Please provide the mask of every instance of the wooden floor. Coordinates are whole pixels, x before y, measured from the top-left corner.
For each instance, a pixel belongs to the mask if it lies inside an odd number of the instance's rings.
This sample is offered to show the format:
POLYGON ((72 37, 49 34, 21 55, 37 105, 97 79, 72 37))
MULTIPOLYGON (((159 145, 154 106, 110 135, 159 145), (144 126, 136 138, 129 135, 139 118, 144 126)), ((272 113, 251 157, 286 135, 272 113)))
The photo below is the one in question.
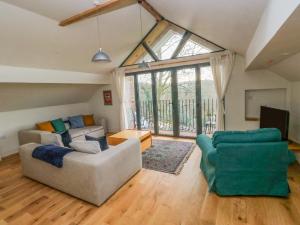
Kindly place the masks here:
POLYGON ((12 157, 0 162, 0 225, 21 225, 34 224, 46 225, 50 224, 65 225, 73 225, 77 224, 94 225, 98 224, 109 225, 193 225, 201 224, 206 225, 247 225, 300 225, 300 167, 296 164, 289 169, 289 181, 292 193, 288 199, 260 197, 231 197, 221 198, 212 193, 208 193, 206 182, 199 169, 200 151, 196 148, 179 176, 176 176, 144 169, 125 185, 103 205, 99 208, 26 178, 21 176, 20 162, 17 156, 12 157))

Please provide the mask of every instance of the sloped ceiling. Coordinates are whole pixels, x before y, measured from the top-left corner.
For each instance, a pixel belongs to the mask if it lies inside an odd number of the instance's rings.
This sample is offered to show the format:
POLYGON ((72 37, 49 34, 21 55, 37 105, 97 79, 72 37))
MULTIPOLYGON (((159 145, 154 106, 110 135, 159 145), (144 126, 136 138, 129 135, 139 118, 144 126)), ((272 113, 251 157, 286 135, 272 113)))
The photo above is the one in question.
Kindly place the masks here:
MULTIPOLYGON (((0 5, 0 25, 1 29, 0 54, 0 64, 31 67, 69 70, 98 73, 106 73, 119 65, 133 49, 141 39, 139 31, 139 10, 137 4, 101 16, 102 25, 101 30, 103 42, 102 46, 111 56, 113 62, 109 64, 94 64, 89 61, 97 48, 95 18, 88 19, 67 27, 61 27, 57 25, 59 21, 83 10, 92 7, 93 0, 45 0, 41 1, 31 0, 1 0, 0 5)), ((216 1, 200 0, 148 0, 152 5, 166 18, 225 48, 233 50, 243 55, 245 52, 258 24, 261 15, 268 0, 253 0, 249 1, 233 0, 220 0, 216 1)), ((154 25, 155 21, 147 12, 143 10, 144 35, 154 25)))
POLYGON ((2 83, 0 86, 0 112, 12 111, 17 110, 23 109, 27 109, 50 106, 62 105, 78 103, 87 102, 95 93, 99 89, 100 85, 86 85, 54 84, 14 84, 2 83))
MULTIPOLYGON (((98 49, 96 18, 92 18, 67 27, 62 27, 58 26, 58 20, 67 17, 88 7, 87 4, 80 4, 83 2, 92 2, 90 1, 69 1, 63 0, 25 1, 21 1, 6 1, 15 4, 21 7, 25 5, 38 13, 22 9, 7 3, 0 1, 0 27, 1 31, 0 40, 0 64, 14 66, 30 67, 47 69, 68 70, 73 71, 105 74, 109 72, 120 64, 141 39, 139 21, 139 10, 137 5, 133 5, 105 15, 101 16, 101 32, 102 46, 110 55, 114 62, 106 64, 92 63, 91 59, 98 49), (56 20, 38 14, 44 14, 44 10, 52 15, 56 20), (72 8, 75 4, 76 8, 72 8)), ((153 18, 147 12, 143 11, 144 29, 145 34, 155 23, 153 18)))
POLYGON ((298 53, 280 62, 269 68, 269 69, 287 79, 291 81, 300 81, 300 53, 298 53))

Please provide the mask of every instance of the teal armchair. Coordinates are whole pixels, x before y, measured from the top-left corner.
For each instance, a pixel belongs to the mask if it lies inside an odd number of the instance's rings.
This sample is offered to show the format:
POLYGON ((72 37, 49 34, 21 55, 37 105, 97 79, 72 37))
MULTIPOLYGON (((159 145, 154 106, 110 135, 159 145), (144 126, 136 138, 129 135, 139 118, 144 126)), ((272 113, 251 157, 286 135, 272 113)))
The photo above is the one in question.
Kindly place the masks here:
POLYGON ((261 195, 286 197, 289 193, 289 188, 287 180, 287 175, 288 165, 294 157, 289 155, 288 146, 287 142, 282 142, 280 130, 274 129, 258 129, 260 130, 241 132, 242 131, 230 132, 226 131, 216 132, 212 139, 205 135, 198 135, 197 142, 202 152, 200 167, 204 174, 208 183, 209 190, 217 193, 222 196, 245 195, 256 196, 261 195))

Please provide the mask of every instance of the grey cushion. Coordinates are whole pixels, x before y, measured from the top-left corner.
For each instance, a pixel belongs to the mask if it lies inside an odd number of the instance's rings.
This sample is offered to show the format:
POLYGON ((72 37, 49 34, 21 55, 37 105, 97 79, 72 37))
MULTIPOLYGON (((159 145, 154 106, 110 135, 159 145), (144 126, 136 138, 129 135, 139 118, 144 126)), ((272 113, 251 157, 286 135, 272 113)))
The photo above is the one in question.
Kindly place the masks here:
POLYGON ((75 141, 70 143, 70 146, 73 150, 85 153, 94 154, 101 152, 101 150, 100 145, 98 141, 75 141))

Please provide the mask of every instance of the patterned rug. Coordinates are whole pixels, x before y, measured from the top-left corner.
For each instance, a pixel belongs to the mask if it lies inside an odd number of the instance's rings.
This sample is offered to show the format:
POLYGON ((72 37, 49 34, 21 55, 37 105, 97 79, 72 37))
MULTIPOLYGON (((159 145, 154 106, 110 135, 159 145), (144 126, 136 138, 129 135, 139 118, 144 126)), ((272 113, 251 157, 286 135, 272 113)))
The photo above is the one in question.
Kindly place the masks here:
POLYGON ((193 151, 195 144, 190 142, 171 141, 167 140, 158 140, 154 139, 152 147, 146 151, 142 153, 143 168, 173 174, 178 175, 182 169, 185 163, 193 151))

